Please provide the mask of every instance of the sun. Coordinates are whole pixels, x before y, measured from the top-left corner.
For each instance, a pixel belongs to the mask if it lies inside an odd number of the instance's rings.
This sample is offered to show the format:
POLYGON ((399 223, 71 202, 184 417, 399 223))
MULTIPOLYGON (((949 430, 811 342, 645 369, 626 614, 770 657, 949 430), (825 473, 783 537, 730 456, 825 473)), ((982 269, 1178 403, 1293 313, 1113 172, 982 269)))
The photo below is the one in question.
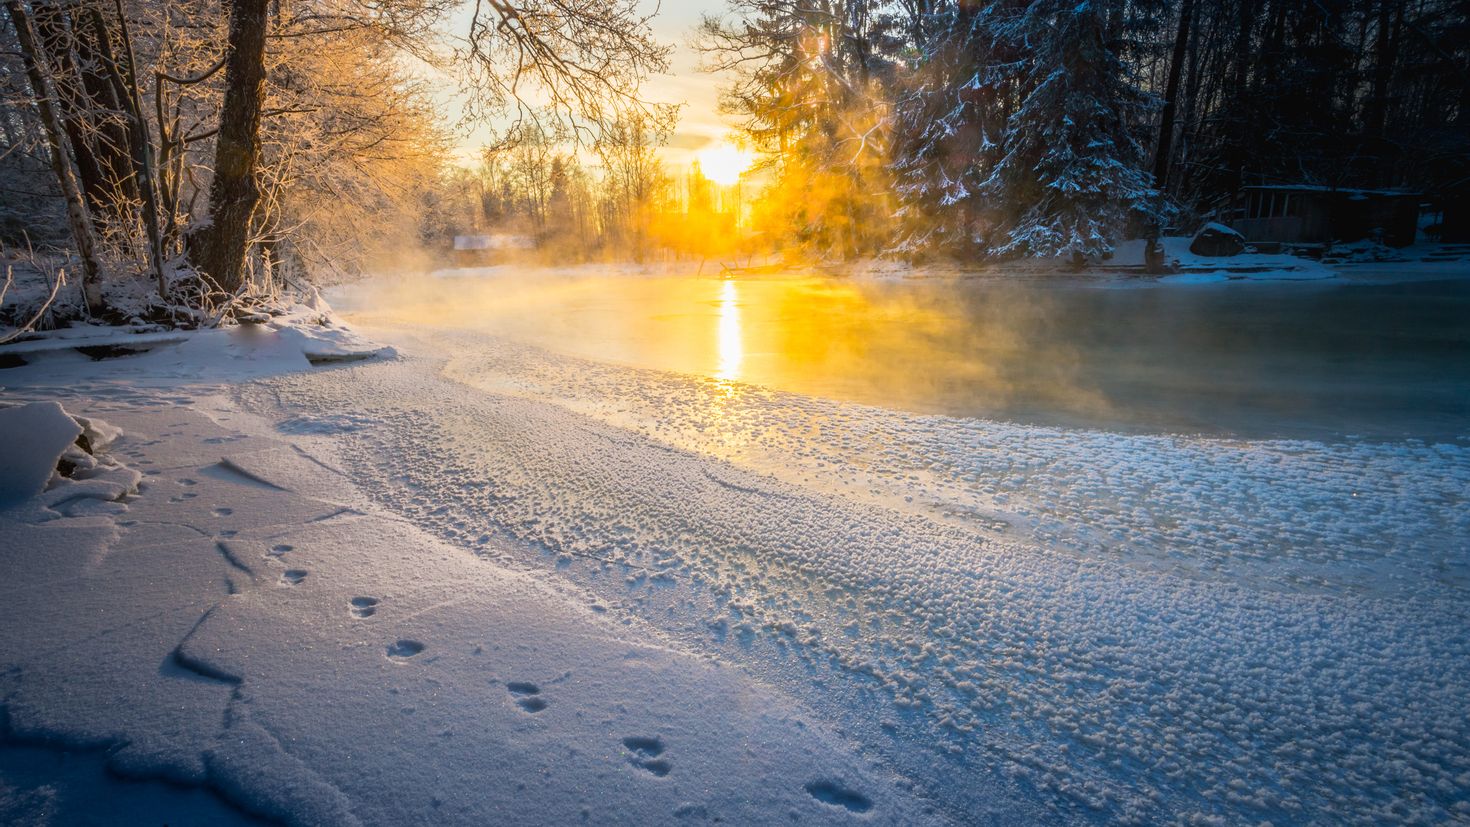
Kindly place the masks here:
POLYGON ((738 182, 742 173, 750 167, 752 159, 748 153, 727 142, 720 142, 701 150, 697 155, 703 175, 720 186, 731 186, 738 182))

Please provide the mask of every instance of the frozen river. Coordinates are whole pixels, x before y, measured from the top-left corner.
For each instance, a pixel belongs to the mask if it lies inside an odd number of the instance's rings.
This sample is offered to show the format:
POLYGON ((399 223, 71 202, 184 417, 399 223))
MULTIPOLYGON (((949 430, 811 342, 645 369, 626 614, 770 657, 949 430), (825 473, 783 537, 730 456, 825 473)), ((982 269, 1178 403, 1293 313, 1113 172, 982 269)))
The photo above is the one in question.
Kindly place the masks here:
POLYGON ((355 287, 332 297, 351 323, 402 351, 403 359, 281 377, 239 389, 238 399, 295 438, 329 440, 350 476, 375 501, 461 547, 564 584, 633 630, 739 667, 797 700, 954 821, 1430 823, 1470 818, 1470 609, 1470 450, 1465 443, 1465 289, 1457 285, 1116 288, 821 281, 524 277, 443 278, 355 287))

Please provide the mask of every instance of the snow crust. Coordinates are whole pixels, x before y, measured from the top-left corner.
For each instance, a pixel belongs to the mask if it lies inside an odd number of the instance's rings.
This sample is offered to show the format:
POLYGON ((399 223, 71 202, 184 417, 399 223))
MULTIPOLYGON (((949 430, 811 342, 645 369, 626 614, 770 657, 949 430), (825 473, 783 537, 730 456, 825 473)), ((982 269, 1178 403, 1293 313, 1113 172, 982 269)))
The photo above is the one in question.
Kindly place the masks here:
MULTIPOLYGON (((438 539, 370 501, 350 482, 329 434, 369 422, 325 408, 293 409, 278 428, 240 412, 227 396, 242 379, 306 366, 323 333, 268 327, 192 334, 186 343, 103 363, 57 353, 4 374, 6 400, 40 399, 25 416, 71 440, 85 429, 62 410, 83 414, 114 470, 136 476, 105 512, 74 512, 42 493, 0 514, 0 718, 5 742, 72 755, 95 752, 116 777, 206 789, 214 798, 146 796, 175 823, 212 823, 219 805, 286 824, 645 824, 683 821, 924 824, 945 822, 908 782, 848 743, 800 703, 732 668, 672 647, 656 629, 567 583, 507 569, 438 539)), ((22 821, 58 811, 76 819, 107 819, 110 796, 92 798, 99 784, 85 760, 76 759, 55 784, 39 786, 0 759, 0 812, 22 821)))
MULTIPOLYGON (((598 364, 484 336, 442 331, 372 330, 413 355, 313 370, 306 354, 342 329, 307 313, 291 324, 202 333, 144 355, 97 363, 63 352, 0 374, 6 401, 60 402, 110 447, 98 462, 110 486, 91 499, 40 494, 0 514, 0 699, 7 742, 98 753, 115 775, 200 787, 239 810, 290 823, 896 823, 1444 823, 1470 819, 1470 508, 1470 451, 1465 442, 1241 440, 1035 427, 891 412, 698 378, 598 364)), ((0 785, 23 788, 0 761, 0 785)), ((355 338, 352 353, 380 351, 355 338)))
POLYGON ((54 402, 40 402, 10 407, 0 407, 0 509, 40 493, 52 477, 61 454, 82 432, 82 427, 54 402))
POLYGON ((407 350, 438 356, 352 370, 348 381, 293 375, 245 392, 245 404, 265 411, 346 410, 375 423, 337 434, 343 465, 381 504, 499 562, 555 572, 693 648, 735 661, 799 698, 892 764, 960 821, 1000 810, 1030 818, 1100 821, 1427 823, 1467 817, 1465 769, 1470 766, 1467 612, 1470 454, 1463 444, 1219 440, 1041 428, 893 413, 713 381, 590 363, 472 334, 437 333, 416 339, 399 330, 407 350))

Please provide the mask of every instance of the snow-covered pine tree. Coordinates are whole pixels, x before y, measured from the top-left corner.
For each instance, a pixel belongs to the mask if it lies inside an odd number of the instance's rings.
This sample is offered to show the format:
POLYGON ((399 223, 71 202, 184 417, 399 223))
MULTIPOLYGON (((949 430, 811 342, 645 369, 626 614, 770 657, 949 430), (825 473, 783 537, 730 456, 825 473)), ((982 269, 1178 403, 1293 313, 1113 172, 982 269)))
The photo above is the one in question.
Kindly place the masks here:
POLYGON ((975 230, 979 191, 999 156, 996 151, 1013 106, 1017 63, 1017 45, 999 38, 995 21, 1015 12, 1018 1, 982 3, 969 0, 939 4, 922 30, 928 39, 915 45, 918 56, 906 87, 895 102, 894 190, 901 203, 896 251, 910 255, 934 250, 952 253, 970 253, 979 251, 975 230))
POLYGON ((1160 203, 1143 160, 1143 151, 1131 129, 1130 109, 1151 104, 1132 82, 1129 71, 1107 41, 1104 11, 1097 0, 1033 0, 1016 15, 997 22, 999 36, 1025 44, 1021 104, 1009 118, 999 161, 979 189, 987 213, 982 222, 990 251, 996 255, 1069 256, 1078 263, 1086 256, 1109 253, 1130 219, 1148 221, 1160 203))

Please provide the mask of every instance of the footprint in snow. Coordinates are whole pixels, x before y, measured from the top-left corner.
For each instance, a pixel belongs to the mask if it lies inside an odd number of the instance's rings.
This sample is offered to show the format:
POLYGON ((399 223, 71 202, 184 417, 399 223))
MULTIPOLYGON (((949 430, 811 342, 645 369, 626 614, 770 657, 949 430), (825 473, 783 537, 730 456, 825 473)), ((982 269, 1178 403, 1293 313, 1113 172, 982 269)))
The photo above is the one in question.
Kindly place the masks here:
POLYGON ((630 763, 659 777, 667 776, 673 767, 667 759, 660 757, 665 751, 665 747, 660 737, 630 736, 623 739, 623 744, 632 754, 629 758, 630 763))
POLYGON ((361 619, 371 617, 376 611, 379 600, 373 597, 359 596, 351 599, 350 603, 352 616, 361 619))
POLYGON ((283 573, 282 578, 283 582, 292 586, 296 585, 303 581, 308 575, 308 571, 301 569, 288 569, 283 573))
POLYGON ((233 514, 233 509, 229 508, 222 507, 213 509, 216 516, 228 516, 233 514))
POLYGON ((819 780, 805 784, 806 791, 815 799, 829 806, 840 807, 854 813, 865 813, 873 807, 872 801, 868 797, 849 788, 838 782, 830 780, 819 780))
POLYGON ((270 551, 271 556, 280 556, 294 550, 294 547, 288 544, 277 544, 270 551))
POLYGON ((426 648, 424 644, 415 640, 401 639, 387 647, 387 656, 392 659, 399 660, 406 660, 419 654, 426 648))
POLYGON ((513 681, 507 683, 507 690, 516 698, 515 703, 528 713, 535 714, 547 708, 548 704, 544 698, 539 697, 541 689, 535 683, 513 681))

